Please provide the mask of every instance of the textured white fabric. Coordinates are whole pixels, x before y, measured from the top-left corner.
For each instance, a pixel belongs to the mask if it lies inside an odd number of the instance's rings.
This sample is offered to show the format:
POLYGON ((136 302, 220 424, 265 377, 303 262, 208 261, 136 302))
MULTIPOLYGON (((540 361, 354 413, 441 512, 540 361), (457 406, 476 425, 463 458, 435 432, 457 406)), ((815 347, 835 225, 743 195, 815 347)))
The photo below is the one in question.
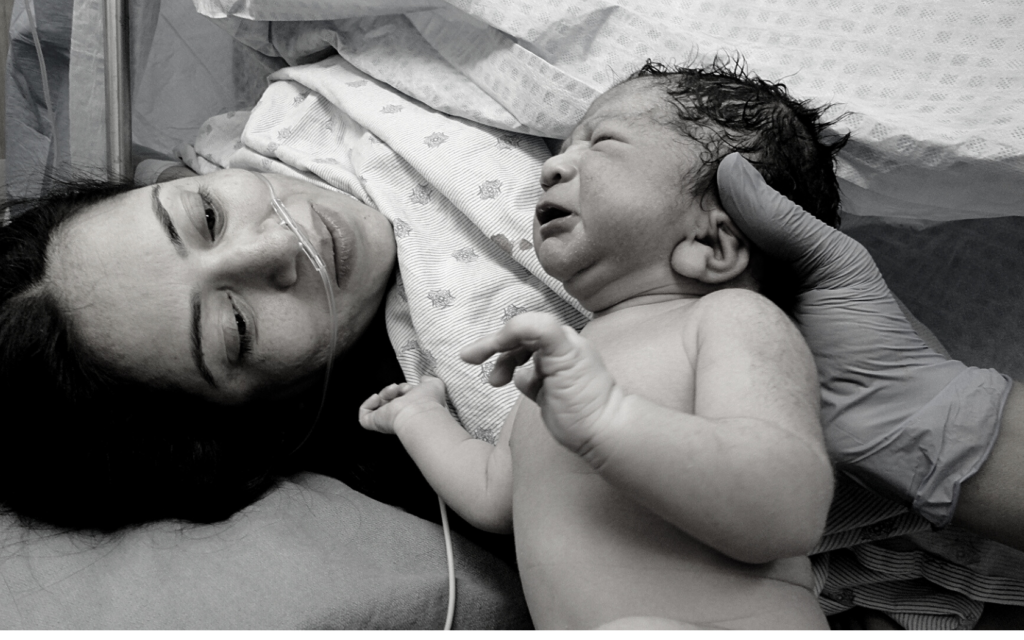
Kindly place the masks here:
POLYGON ((102 5, 98 0, 79 0, 74 7, 69 69, 69 113, 70 125, 69 156, 75 159, 78 167, 94 170, 99 176, 104 174, 107 164, 106 117, 105 100, 105 72, 102 5))
POLYGON ((1024 606, 1024 553, 953 527, 934 532, 928 522, 905 507, 880 497, 845 476, 840 475, 824 536, 811 556, 815 582, 814 587, 826 616, 836 614, 857 606, 884 612, 908 629, 971 629, 977 623, 986 602, 1024 606))
POLYGON ((558 138, 565 136, 594 97, 638 67, 647 58, 688 63, 721 52, 739 52, 759 76, 784 81, 797 96, 836 105, 830 115, 850 112, 837 128, 851 130, 854 140, 840 158, 846 208, 862 215, 886 215, 936 220, 1024 214, 1024 0, 905 0, 898 2, 819 0, 750 0, 744 3, 679 0, 670 3, 635 0, 448 0, 449 7, 402 16, 345 20, 361 3, 264 0, 196 0, 211 15, 270 15, 335 21, 306 25, 276 23, 272 46, 293 63, 324 47, 333 47, 361 70, 442 111, 497 126, 558 138), (422 67, 404 62, 427 49, 448 73, 423 73, 422 67), (451 96, 461 79, 469 79, 487 94, 451 96), (488 114, 504 110, 516 121, 490 120, 488 114))

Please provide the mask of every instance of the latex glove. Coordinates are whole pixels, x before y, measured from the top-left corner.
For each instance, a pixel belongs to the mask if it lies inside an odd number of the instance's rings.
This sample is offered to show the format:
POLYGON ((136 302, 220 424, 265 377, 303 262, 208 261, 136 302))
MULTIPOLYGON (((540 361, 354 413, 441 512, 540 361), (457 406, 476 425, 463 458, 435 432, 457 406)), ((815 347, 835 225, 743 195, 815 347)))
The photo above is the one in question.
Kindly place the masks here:
POLYGON ((767 253, 792 264, 805 285, 793 314, 815 357, 822 389, 822 419, 827 449, 838 467, 871 487, 910 503, 913 509, 936 525, 945 526, 952 518, 961 483, 979 469, 994 443, 1011 379, 993 370, 973 368, 941 356, 926 345, 906 320, 867 250, 853 239, 823 223, 768 186, 756 169, 736 152, 722 160, 717 175, 722 205, 750 240, 767 253))

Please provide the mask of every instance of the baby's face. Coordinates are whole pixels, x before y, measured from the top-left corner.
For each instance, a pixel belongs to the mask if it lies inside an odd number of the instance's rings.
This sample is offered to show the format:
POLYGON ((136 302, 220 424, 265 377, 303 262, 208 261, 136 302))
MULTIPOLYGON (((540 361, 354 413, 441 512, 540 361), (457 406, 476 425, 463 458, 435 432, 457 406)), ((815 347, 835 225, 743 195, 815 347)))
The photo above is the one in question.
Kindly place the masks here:
POLYGON ((699 206, 681 182, 699 156, 694 142, 677 134, 667 123, 671 117, 663 92, 651 80, 637 79, 618 86, 599 97, 557 153, 544 164, 541 179, 544 192, 537 205, 534 226, 534 243, 541 265, 589 309, 597 312, 630 297, 646 292, 656 292, 679 283, 669 264, 669 256, 688 224, 692 224, 692 211, 699 206))

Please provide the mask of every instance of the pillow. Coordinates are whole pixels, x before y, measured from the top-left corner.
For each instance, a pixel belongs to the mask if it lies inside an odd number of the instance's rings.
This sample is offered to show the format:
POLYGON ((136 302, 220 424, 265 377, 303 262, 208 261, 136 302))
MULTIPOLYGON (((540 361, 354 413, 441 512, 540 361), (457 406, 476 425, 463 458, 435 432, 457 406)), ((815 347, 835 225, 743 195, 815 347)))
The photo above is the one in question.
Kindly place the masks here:
MULTIPOLYGON (((324 475, 305 474, 290 480, 226 522, 201 526, 167 522, 153 524, 108 537, 26 530, 6 516, 0 522, 0 575, 6 588, 0 592, 0 628, 93 629, 270 629, 293 628, 442 629, 449 595, 443 534, 439 526, 373 500, 324 475)), ((453 538, 457 581, 457 603, 454 628, 530 628, 530 621, 516 571, 508 565, 456 534, 453 538)))

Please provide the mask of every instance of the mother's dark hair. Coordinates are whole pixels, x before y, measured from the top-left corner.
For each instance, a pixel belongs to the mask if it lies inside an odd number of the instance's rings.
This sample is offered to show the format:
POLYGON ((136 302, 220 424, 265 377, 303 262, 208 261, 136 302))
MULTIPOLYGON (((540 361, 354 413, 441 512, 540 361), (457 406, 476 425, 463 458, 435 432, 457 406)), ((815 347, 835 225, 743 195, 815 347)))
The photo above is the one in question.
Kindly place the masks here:
MULTIPOLYGON (((240 406, 215 405, 177 390, 144 386, 103 365, 76 336, 74 326, 55 292, 47 284, 47 247, 62 224, 84 210, 136 187, 130 183, 81 181, 56 185, 39 198, 12 200, 5 204, 5 221, 0 228, 0 396, 4 413, 1 434, 5 455, 0 467, 0 505, 26 523, 50 525, 65 529, 109 531, 166 518, 208 523, 224 519, 258 499, 299 463, 291 454, 307 436, 320 401, 320 385, 288 401, 259 401, 240 406)), ((344 361, 334 368, 335 389, 349 397, 338 400, 355 423, 354 403, 400 375, 381 350, 389 350, 381 316, 342 360, 385 359, 383 368, 360 363, 358 375, 348 376, 344 361)), ((358 486, 360 462, 343 442, 335 455, 342 478, 358 486)), ((356 447, 368 443, 356 424, 347 443, 356 447)))

